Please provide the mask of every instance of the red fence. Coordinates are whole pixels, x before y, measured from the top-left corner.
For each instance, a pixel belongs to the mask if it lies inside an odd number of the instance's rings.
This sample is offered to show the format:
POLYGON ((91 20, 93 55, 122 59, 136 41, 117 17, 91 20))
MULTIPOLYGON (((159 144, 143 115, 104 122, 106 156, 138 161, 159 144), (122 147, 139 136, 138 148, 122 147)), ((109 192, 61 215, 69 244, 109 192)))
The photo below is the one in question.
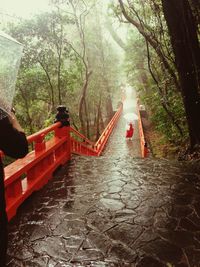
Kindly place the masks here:
POLYGON ((113 130, 121 114, 123 109, 124 108, 121 104, 118 110, 113 117, 109 123, 106 127, 96 143, 94 143, 89 140, 84 136, 77 131, 75 129, 71 128, 71 132, 73 136, 71 136, 71 152, 76 154, 94 156, 100 156, 103 150, 104 149, 109 137, 113 130))
POLYGON ((83 135, 77 131, 73 128, 71 126, 70 130, 71 134, 71 152, 76 154, 83 155, 93 156, 97 156, 97 152, 96 150, 95 143, 92 142, 83 135))
POLYGON ((114 128, 119 118, 122 113, 123 107, 123 105, 121 104, 118 110, 113 117, 107 126, 104 130, 100 137, 96 143, 95 146, 97 153, 98 157, 101 154, 106 144, 108 139, 114 128))
POLYGON ((138 119, 139 131, 140 139, 141 153, 143 158, 147 157, 148 155, 148 151, 147 144, 145 140, 143 128, 141 117, 140 112, 139 103, 137 104, 138 112, 138 119))
POLYGON ((11 219, 15 215, 16 211, 19 206, 32 192, 37 190, 44 186, 52 176, 57 167, 67 162, 70 158, 69 131, 69 127, 59 128, 60 124, 61 123, 57 123, 39 132, 28 137, 28 142, 34 144, 34 150, 29 153, 25 158, 17 160, 6 167, 5 168, 5 194, 6 198, 8 219, 11 219), (53 137, 49 140, 45 142, 45 136, 53 131, 54 133, 53 137))
POLYGON ((6 198, 8 219, 10 220, 16 213, 17 209, 23 201, 35 191, 36 191, 43 187, 53 175, 54 171, 61 165, 67 162, 70 158, 72 153, 83 155, 95 156, 99 156, 102 152, 110 135, 118 120, 122 112, 122 104, 103 132, 96 144, 87 139, 87 138, 71 127, 59 127, 62 125, 58 122, 28 137, 28 142, 34 146, 34 150, 30 152, 27 156, 22 159, 17 160, 6 167, 5 168, 5 194, 6 198), (51 134, 49 140, 47 140, 47 135, 51 134))

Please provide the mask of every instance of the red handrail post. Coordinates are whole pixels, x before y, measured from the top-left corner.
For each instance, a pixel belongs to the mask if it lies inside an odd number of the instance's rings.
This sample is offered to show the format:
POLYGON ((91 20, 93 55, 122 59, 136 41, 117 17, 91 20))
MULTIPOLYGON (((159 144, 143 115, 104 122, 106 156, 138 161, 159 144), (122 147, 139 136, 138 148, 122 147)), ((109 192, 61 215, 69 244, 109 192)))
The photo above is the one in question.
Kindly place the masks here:
POLYGON ((141 153, 143 158, 148 157, 148 152, 149 152, 147 144, 145 138, 143 129, 142 120, 140 112, 139 103, 139 98, 137 101, 138 118, 139 133, 140 137, 141 151, 141 153))
POLYGON ((42 133, 41 135, 39 135, 35 141, 35 147, 34 145, 35 151, 35 153, 40 152, 40 151, 45 149, 46 148, 46 144, 44 139, 45 137, 44 133, 43 135, 42 133))
POLYGON ((71 148, 70 131, 70 126, 62 126, 64 127, 60 126, 62 127, 55 129, 55 138, 60 138, 58 139, 65 138, 66 140, 65 145, 65 149, 64 147, 66 154, 66 161, 62 163, 64 163, 69 160, 71 159, 71 148))
POLYGON ((149 153, 147 143, 145 141, 144 146, 144 158, 147 157, 148 157, 148 151, 149 153))

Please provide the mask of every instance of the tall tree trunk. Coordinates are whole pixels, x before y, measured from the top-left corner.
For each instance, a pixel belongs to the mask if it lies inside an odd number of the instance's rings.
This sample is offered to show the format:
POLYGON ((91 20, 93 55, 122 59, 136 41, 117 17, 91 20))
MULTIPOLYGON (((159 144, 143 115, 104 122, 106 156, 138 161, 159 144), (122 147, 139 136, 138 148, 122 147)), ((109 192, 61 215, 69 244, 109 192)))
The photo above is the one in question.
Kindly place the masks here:
POLYGON ((85 4, 85 9, 79 16, 77 13, 77 7, 76 3, 72 0, 69 0, 69 4, 70 3, 72 8, 76 26, 78 31, 81 43, 82 49, 82 53, 78 53, 73 47, 73 49, 76 53, 81 59, 85 69, 85 80, 82 87, 82 93, 79 104, 79 117, 83 134, 85 135, 89 134, 89 118, 87 113, 86 96, 90 75, 92 74, 92 71, 89 71, 90 68, 88 60, 86 45, 85 34, 85 29, 84 31, 85 23, 85 17, 87 16, 88 12, 87 8, 85 4), (87 120, 85 123, 84 116, 84 112, 85 114, 85 119, 87 120))
POLYGON ((144 65, 144 61, 142 59, 136 66, 138 70, 140 70, 138 77, 138 79, 142 85, 142 86, 147 94, 149 94, 148 78, 146 72, 144 65))
POLYGON ((58 97, 58 102, 60 106, 62 104, 61 89, 61 51, 59 51, 58 59, 58 63, 57 76, 57 81, 58 97))
POLYGON ((50 75, 47 68, 42 62, 43 61, 38 60, 39 63, 44 71, 46 75, 46 77, 48 81, 49 86, 48 89, 50 89, 50 96, 52 107, 53 112, 55 109, 55 105, 54 94, 54 90, 53 85, 51 81, 50 75))
POLYGON ((110 17, 106 17, 106 26, 109 32, 113 39, 116 43, 120 47, 125 51, 127 50, 127 46, 119 36, 113 28, 112 24, 109 18, 110 17))
POLYGON ((86 125, 84 119, 83 110, 84 112, 84 104, 86 100, 85 101, 86 95, 86 94, 88 86, 89 78, 92 73, 92 72, 87 73, 86 71, 85 80, 85 81, 82 88, 82 93, 79 104, 79 117, 81 125, 82 131, 85 136, 86 132, 86 125))
POLYGON ((193 148, 196 144, 200 145, 200 121, 199 117, 200 111, 200 49, 198 41, 197 30, 194 18, 188 0, 162 0, 163 9, 165 17, 168 27, 171 39, 173 49, 175 56, 176 64, 180 81, 181 87, 181 91, 186 113, 190 138, 191 148, 193 148))
POLYGON ((97 110, 97 114, 96 129, 96 136, 95 140, 97 141, 99 139, 101 130, 100 127, 100 121, 101 107, 101 96, 100 96, 97 110))
POLYGON ((25 105, 25 109, 27 116, 28 121, 25 121, 24 119, 25 124, 29 124, 28 125, 30 131, 30 134, 33 134, 34 133, 33 126, 33 120, 30 114, 29 107, 30 107, 30 103, 28 103, 28 100, 26 95, 21 87, 19 87, 19 92, 20 90, 21 95, 24 100, 25 105))
MULTIPOLYGON (((104 81, 107 96, 106 99, 106 109, 108 120, 109 120, 112 118, 113 114, 113 108, 111 96, 111 92, 109 82, 107 76, 106 68, 105 63, 106 65, 105 56, 105 52, 103 46, 103 38, 102 29, 101 25, 97 8, 96 9, 96 18, 98 25, 98 30, 99 42, 102 64, 103 70, 102 68, 103 76, 103 83, 104 81)), ((120 42, 120 38, 118 38, 118 42, 120 42)), ((121 44, 123 47, 122 41, 121 39, 121 44)), ((117 36, 116 34, 116 38, 117 40, 117 36)), ((125 50, 125 46, 124 44, 124 48, 125 50)))
POLYGON ((90 123, 89 118, 88 109, 86 101, 86 98, 84 98, 84 109, 85 113, 86 127, 86 135, 89 140, 90 138, 90 123))
POLYGON ((100 108, 100 130, 104 130, 105 128, 104 121, 102 113, 102 111, 100 108))
POLYGON ((106 107, 108 121, 109 119, 110 121, 113 116, 113 111, 112 100, 110 95, 110 91, 107 87, 108 95, 106 101, 106 107))

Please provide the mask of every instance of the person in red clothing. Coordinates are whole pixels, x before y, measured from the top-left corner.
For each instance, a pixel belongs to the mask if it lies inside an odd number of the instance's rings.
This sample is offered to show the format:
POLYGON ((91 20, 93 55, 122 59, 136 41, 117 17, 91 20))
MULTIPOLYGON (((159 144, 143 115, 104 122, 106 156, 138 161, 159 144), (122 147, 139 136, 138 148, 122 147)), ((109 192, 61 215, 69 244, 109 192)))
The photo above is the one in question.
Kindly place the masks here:
MULTIPOLYGON (((21 158, 25 156, 28 152, 28 145, 26 137, 23 130, 17 120, 14 114, 9 115, 5 113, 1 108, 0 110, 0 150, 2 150, 4 154, 14 158, 21 158)), ((0 267, 5 267, 6 265, 7 238, 7 225, 8 223, 6 211, 5 193, 4 182, 4 172, 2 162, 0 157, 0 267)))
POLYGON ((131 123, 129 123, 129 127, 126 131, 126 138, 132 138, 134 131, 133 124, 131 123))

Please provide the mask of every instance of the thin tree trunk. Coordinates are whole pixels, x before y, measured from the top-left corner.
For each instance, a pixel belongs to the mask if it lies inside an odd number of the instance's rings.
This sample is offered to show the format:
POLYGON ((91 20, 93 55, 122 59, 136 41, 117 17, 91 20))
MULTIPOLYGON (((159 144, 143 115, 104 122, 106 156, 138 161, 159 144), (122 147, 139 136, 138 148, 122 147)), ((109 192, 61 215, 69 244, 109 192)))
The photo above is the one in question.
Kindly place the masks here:
POLYGON ((173 113, 171 112, 169 108, 169 104, 167 102, 165 98, 166 98, 163 94, 161 87, 160 87, 158 82, 153 72, 151 67, 151 63, 149 49, 148 43, 146 40, 147 51, 148 65, 149 71, 153 79, 157 86, 160 95, 162 100, 161 99, 161 104, 166 113, 173 124, 177 129, 181 137, 182 135, 183 137, 183 132, 180 126, 176 120, 173 113))
POLYGON ((57 80, 58 96, 59 105, 63 104, 62 103, 61 90, 61 76, 60 78, 61 72, 61 51, 59 51, 58 60, 58 67, 57 80))
POLYGON ((50 76, 47 70, 42 62, 38 60, 38 61, 45 73, 50 87, 50 95, 52 106, 53 111, 55 108, 54 92, 54 90, 51 80, 50 76))
POLYGON ((108 91, 108 95, 106 101, 106 107, 108 120, 112 120, 111 119, 113 116, 113 109, 112 102, 110 94, 109 89, 107 89, 108 91))
MULTIPOLYGON (((26 111, 28 119, 28 125, 30 132, 30 134, 33 134, 34 130, 33 132, 33 127, 32 123, 33 121, 30 115, 29 110, 29 104, 27 100, 27 97, 25 95, 23 90, 21 90, 23 89, 19 87, 19 89, 21 93, 23 99, 24 99, 26 111)), ((27 122, 26 123, 27 125, 27 122)))
POLYGON ((89 127, 87 111, 86 100, 86 94, 88 86, 90 76, 92 73, 92 71, 89 71, 89 65, 87 55, 85 38, 84 25, 85 16, 89 13, 88 12, 87 10, 84 10, 80 16, 78 17, 77 13, 76 6, 73 0, 71 0, 69 1, 73 10, 75 22, 79 35, 82 46, 82 55, 76 52, 78 54, 82 61, 85 68, 85 80, 82 89, 82 93, 79 104, 79 117, 83 134, 86 135, 88 133, 89 135, 89 127), (85 116, 87 120, 85 124, 84 117, 84 113, 83 115, 84 110, 85 108, 85 116), (87 133, 86 132, 87 129, 87 133))
POLYGON ((113 30, 112 24, 108 17, 106 17, 106 26, 109 32, 113 39, 119 46, 120 47, 125 51, 127 50, 127 47, 126 43, 123 42, 123 41, 118 35, 114 29, 113 30))
POLYGON ((86 98, 84 98, 84 109, 85 113, 86 127, 86 135, 89 140, 90 138, 90 125, 88 111, 86 100, 86 98))
POLYGON ((85 78, 86 76, 84 84, 82 88, 82 94, 80 99, 79 108, 79 117, 81 125, 82 131, 85 136, 86 132, 86 128, 83 113, 83 108, 86 95, 86 93, 87 89, 90 76, 93 73, 92 72, 86 73, 85 78))
POLYGON ((146 93, 149 94, 148 78, 146 72, 148 71, 144 70, 144 63, 142 59, 136 66, 140 71, 138 76, 138 80, 140 81, 143 86, 143 89, 144 87, 146 93))
POLYGON ((104 130, 105 128, 103 117, 101 108, 100 111, 100 121, 101 125, 100 130, 104 130))
POLYGON ((112 118, 113 114, 113 107, 112 103, 111 94, 109 86, 109 83, 107 77, 105 62, 105 55, 103 45, 103 40, 102 42, 103 37, 102 32, 102 28, 100 23, 99 16, 97 9, 96 10, 96 17, 98 24, 98 30, 99 40, 100 50, 103 66, 102 73, 103 71, 103 80, 105 84, 105 86, 107 93, 106 102, 106 106, 107 116, 109 120, 112 118))
POLYGON ((100 120, 101 106, 101 96, 100 96, 98 105, 97 110, 97 114, 96 129, 96 136, 95 140, 97 141, 99 139, 100 135, 100 130, 101 132, 100 127, 100 120))

